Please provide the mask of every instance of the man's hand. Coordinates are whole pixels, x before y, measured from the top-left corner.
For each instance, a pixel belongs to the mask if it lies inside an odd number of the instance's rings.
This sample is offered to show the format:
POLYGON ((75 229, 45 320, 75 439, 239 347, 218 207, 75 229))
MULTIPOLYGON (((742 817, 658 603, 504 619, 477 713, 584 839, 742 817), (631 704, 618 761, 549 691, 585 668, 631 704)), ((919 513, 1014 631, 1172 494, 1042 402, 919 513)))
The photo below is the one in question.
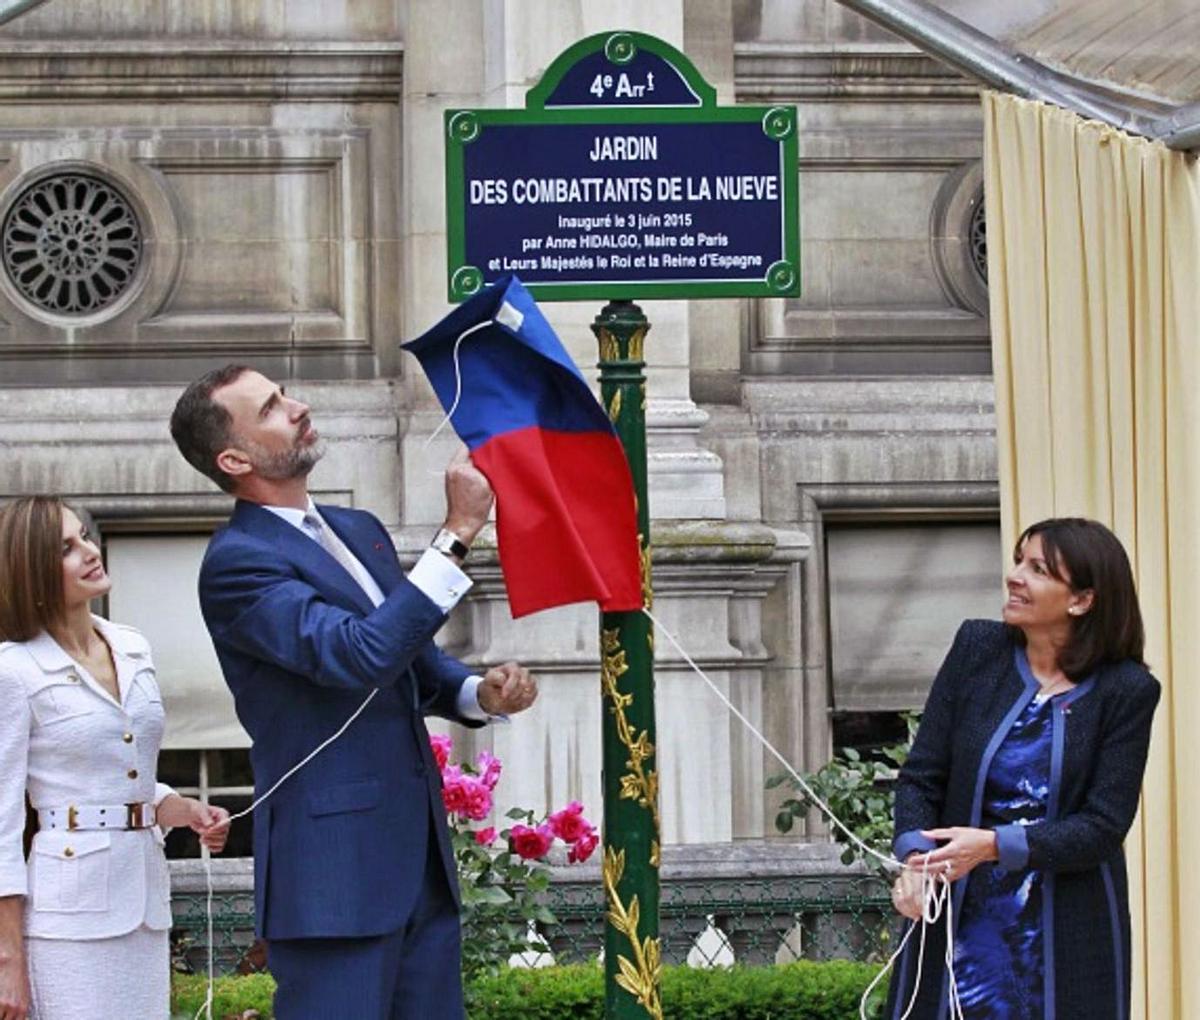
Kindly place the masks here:
POLYGON ((948 842, 928 853, 911 855, 906 863, 917 869, 927 868, 931 875, 941 875, 951 882, 967 876, 980 863, 998 861, 996 834, 993 830, 955 826, 921 831, 926 838, 948 842))
POLYGON ((160 803, 156 812, 158 822, 163 828, 188 827, 199 835, 201 844, 212 852, 220 852, 224 849, 229 829, 229 812, 224 808, 204 804, 196 799, 170 794, 160 803))
POLYGON ((529 707, 536 699, 538 693, 537 682, 528 670, 514 661, 488 669, 477 689, 477 697, 481 708, 491 715, 502 715, 513 714, 529 707))
POLYGON ((492 489, 485 476, 474 466, 466 450, 460 450, 448 465, 445 475, 445 486, 447 505, 447 515, 443 527, 456 535, 467 545, 471 544, 488 519, 494 500, 492 489))

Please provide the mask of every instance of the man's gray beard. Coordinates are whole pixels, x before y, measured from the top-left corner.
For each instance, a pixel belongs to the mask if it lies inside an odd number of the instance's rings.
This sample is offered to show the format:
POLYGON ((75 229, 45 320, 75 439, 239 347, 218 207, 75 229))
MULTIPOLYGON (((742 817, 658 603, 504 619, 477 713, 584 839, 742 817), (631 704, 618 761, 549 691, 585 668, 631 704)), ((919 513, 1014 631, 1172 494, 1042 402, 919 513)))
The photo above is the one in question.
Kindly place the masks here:
POLYGON ((280 481, 290 480, 307 475, 324 455, 325 451, 324 443, 320 439, 317 443, 302 447, 298 446, 280 453, 268 453, 255 443, 245 443, 246 452, 250 455, 252 467, 258 476, 267 480, 280 481))

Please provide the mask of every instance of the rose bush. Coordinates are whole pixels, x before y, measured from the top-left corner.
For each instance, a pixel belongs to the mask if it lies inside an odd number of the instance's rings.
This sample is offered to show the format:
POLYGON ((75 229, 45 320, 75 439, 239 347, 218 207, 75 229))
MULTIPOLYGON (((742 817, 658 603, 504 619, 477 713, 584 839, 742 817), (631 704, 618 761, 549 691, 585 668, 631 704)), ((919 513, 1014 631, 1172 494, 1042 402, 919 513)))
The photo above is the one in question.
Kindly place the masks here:
POLYGON ((462 906, 463 974, 468 980, 485 973, 498 971, 512 955, 550 952, 540 930, 558 922, 544 902, 551 872, 544 862, 557 840, 566 845, 569 863, 586 862, 599 844, 598 830, 583 816, 583 806, 578 800, 538 821, 532 811, 513 807, 505 816, 515 824, 499 831, 493 826, 477 827, 493 812, 494 792, 502 771, 501 761, 487 751, 481 752, 473 763, 451 764, 452 738, 437 734, 430 736, 434 756, 441 772, 443 795, 459 878, 462 906))

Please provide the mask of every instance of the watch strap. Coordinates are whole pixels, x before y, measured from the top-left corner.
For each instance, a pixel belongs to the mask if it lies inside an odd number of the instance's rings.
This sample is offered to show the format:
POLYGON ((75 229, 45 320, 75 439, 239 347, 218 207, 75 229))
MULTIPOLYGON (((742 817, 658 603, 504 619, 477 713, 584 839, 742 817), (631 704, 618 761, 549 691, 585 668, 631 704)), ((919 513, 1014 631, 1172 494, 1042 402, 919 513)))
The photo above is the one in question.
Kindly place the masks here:
POLYGON ((461 561, 466 559, 469 552, 469 547, 456 533, 441 527, 435 535, 430 544, 432 548, 445 555, 454 557, 461 561))

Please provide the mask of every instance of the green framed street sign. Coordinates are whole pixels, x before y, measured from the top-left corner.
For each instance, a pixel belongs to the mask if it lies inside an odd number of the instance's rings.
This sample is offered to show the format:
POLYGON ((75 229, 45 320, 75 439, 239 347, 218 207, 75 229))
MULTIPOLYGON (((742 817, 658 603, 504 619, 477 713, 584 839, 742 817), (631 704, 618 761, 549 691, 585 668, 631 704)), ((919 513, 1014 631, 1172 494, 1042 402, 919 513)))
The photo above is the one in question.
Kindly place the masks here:
POLYGON ((506 273, 516 273, 538 300, 795 296, 800 293, 797 116, 790 106, 717 106, 715 91, 681 52, 658 38, 635 32, 608 32, 585 38, 559 56, 527 96, 525 109, 448 110, 445 115, 449 298, 461 301, 506 273))

